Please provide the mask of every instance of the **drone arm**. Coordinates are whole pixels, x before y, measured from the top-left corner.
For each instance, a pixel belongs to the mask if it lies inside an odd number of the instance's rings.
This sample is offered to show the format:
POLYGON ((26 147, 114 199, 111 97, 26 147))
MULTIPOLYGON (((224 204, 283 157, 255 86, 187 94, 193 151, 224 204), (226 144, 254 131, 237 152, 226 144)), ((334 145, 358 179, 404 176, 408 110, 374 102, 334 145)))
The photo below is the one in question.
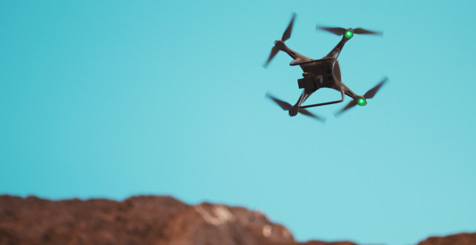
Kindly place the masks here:
POLYGON ((293 60, 291 63, 291 65, 298 62, 305 62, 313 60, 291 49, 282 41, 279 40, 275 42, 275 47, 280 50, 288 54, 293 60))
POLYGON ((312 63, 328 60, 332 60, 335 58, 333 57, 324 57, 324 58, 316 60, 310 60, 306 61, 294 60, 289 64, 292 66, 299 65, 303 64, 312 63))
POLYGON ((320 106, 332 104, 343 102, 344 98, 344 93, 343 89, 340 90, 341 94, 341 100, 334 101, 322 103, 309 105, 303 106, 298 107, 303 109, 306 108, 307 108, 320 106))
POLYGON ((344 36, 341 41, 332 49, 326 57, 332 57, 336 59, 337 59, 341 52, 345 44, 348 40, 344 36))

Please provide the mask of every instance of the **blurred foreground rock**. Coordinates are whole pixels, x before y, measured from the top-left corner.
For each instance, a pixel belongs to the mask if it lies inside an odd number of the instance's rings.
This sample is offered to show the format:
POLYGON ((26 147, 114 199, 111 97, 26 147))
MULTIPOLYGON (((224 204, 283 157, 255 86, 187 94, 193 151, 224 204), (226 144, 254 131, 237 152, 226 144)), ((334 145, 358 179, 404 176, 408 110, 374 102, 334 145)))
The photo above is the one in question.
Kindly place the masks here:
POLYGON ((442 237, 430 237, 423 241, 417 244, 420 245, 476 245, 476 233, 462 233, 460 234, 453 235, 442 237))
MULTIPOLYGON (((50 201, 33 197, 24 198, 9 196, 0 196, 0 245, 34 244, 65 245, 110 245, 234 245, 356 245, 351 242, 327 242, 313 241, 305 243, 299 243, 295 241, 291 233, 281 225, 270 222, 262 213, 248 210, 244 208, 204 203, 192 206, 183 203, 171 197, 161 196, 143 196, 133 197, 120 202, 103 199, 50 201)), ((442 238, 429 238, 418 245, 476 244, 476 234, 463 234, 442 238)))

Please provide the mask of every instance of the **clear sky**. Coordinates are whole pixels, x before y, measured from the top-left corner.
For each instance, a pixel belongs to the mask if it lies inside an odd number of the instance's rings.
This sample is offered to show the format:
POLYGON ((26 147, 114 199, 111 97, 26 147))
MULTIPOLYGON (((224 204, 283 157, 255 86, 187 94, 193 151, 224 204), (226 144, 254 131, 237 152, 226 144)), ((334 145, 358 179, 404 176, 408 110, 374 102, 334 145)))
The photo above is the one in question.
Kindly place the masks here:
MULTIPOLYGON (((32 195, 53 199, 75 198, 109 198, 120 200, 138 194, 171 195, 192 205, 204 201, 244 206, 262 211, 272 220, 288 227, 298 240, 320 239, 329 241, 349 239, 359 243, 413 244, 427 236, 476 231, 476 167, 474 106, 476 41, 476 1, 329 1, 313 0, 291 1, 105 1, 1 1, 0 9, 0 193, 23 196, 32 195), (346 104, 309 109, 329 119, 323 124, 302 116, 292 118, 265 97, 267 91, 294 104, 300 93, 297 82, 302 72, 299 67, 289 67, 290 57, 280 52, 266 70, 263 65, 275 40, 280 38, 293 13, 298 13, 294 30, 286 45, 307 56, 318 59, 329 52, 341 38, 315 29, 316 24, 346 27, 360 27, 384 31, 384 37, 356 35, 346 45, 339 58, 344 82, 356 93, 363 94, 387 75, 390 80, 365 107, 357 107, 336 119, 332 114, 346 104)), ((309 103, 339 99, 336 91, 321 89, 309 99, 309 103)))

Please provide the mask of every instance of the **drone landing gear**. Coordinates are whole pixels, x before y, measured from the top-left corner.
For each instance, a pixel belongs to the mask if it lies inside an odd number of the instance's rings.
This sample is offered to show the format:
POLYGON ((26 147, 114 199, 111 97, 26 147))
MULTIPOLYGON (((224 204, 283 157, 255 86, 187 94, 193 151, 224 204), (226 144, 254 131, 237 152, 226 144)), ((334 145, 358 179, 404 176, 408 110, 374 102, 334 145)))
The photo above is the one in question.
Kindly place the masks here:
POLYGON ((339 103, 344 101, 344 92, 341 88, 340 93, 341 91, 341 100, 334 101, 322 103, 315 104, 303 106, 299 106, 300 110, 301 109, 307 108, 320 106, 332 104, 339 103))

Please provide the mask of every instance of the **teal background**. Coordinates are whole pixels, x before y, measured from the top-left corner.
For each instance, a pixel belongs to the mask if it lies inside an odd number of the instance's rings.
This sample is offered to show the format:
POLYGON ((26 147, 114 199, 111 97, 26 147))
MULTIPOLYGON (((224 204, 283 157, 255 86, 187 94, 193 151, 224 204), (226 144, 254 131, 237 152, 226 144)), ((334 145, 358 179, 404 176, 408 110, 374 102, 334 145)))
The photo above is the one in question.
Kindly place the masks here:
MULTIPOLYGON (((317 0, 287 1, 105 1, 0 1, 0 193, 20 196, 35 195, 49 199, 82 198, 110 198, 118 200, 139 194, 171 195, 192 205, 204 201, 244 206, 264 212, 271 220, 287 226, 298 240, 320 239, 328 241, 348 239, 359 243, 414 244, 428 236, 476 231, 476 178, 474 95, 475 39, 476 1, 323 1, 317 0), (268 92, 294 104, 300 93, 296 84, 302 73, 299 67, 289 67, 290 57, 280 52, 266 70, 263 65, 275 40, 280 38, 294 11, 298 14, 288 46, 309 57, 320 58, 329 52, 340 39, 336 35, 315 31, 315 24, 384 30, 384 37, 356 35, 345 46, 339 58, 344 82, 356 93, 362 94, 387 75, 390 80, 365 107, 357 107, 337 119, 332 116, 343 104, 311 109, 315 113, 328 117, 325 125, 301 115, 293 118, 263 96, 268 92)), ((337 99, 341 96, 336 91, 321 89, 309 99, 308 104, 337 99)))

